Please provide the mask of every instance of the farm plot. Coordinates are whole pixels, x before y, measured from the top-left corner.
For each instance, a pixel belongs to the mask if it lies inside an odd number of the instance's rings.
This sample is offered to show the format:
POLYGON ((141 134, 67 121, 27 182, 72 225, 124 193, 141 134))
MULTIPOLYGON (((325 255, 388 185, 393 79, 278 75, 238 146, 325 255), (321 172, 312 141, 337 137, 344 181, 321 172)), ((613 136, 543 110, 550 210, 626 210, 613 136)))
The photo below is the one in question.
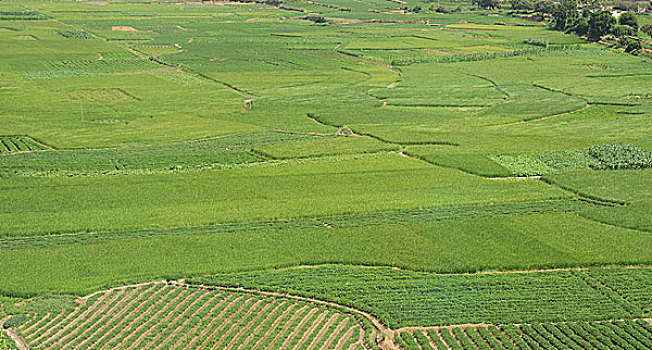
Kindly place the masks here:
POLYGON ((361 349, 365 340, 365 330, 362 322, 354 315, 343 311, 339 308, 306 300, 273 295, 159 283, 153 283, 104 291, 79 299, 75 307, 29 314, 25 322, 15 328, 33 349, 136 349, 141 348, 156 349, 361 349))
POLYGON ((0 136, 0 155, 14 153, 48 149, 48 147, 26 136, 0 136))
POLYGON ((600 270, 596 273, 573 270, 523 273, 498 273, 459 275, 439 275, 377 267, 360 267, 332 265, 309 268, 210 276, 194 279, 198 283, 211 284, 286 292, 331 300, 369 311, 392 328, 463 324, 470 323, 520 323, 550 321, 554 322, 567 321, 596 320, 646 317, 650 312, 639 307, 638 301, 651 297, 652 293, 644 288, 650 284, 650 274, 641 273, 638 269, 600 270), (634 303, 622 297, 615 291, 601 286, 601 281, 616 278, 620 275, 629 276, 627 284, 635 297, 634 303))
POLYGON ((513 325, 509 324, 499 325, 458 326, 405 331, 396 332, 395 340, 405 350, 441 350, 445 349, 468 350, 516 350, 543 349, 550 350, 557 349, 562 350, 571 349, 575 350, 590 349, 648 349, 652 347, 652 326, 644 320, 623 320, 619 321, 581 322, 539 323, 513 325))
POLYGON ((54 152, 42 152, 26 154, 17 154, 5 157, 0 165, 0 174, 10 176, 69 176, 115 174, 152 173, 188 171, 197 171, 263 161, 266 159, 249 151, 254 147, 268 147, 276 144, 304 140, 318 139, 321 137, 306 135, 281 133, 269 131, 262 131, 207 139, 161 145, 135 146, 111 149, 79 150, 62 150, 54 152))

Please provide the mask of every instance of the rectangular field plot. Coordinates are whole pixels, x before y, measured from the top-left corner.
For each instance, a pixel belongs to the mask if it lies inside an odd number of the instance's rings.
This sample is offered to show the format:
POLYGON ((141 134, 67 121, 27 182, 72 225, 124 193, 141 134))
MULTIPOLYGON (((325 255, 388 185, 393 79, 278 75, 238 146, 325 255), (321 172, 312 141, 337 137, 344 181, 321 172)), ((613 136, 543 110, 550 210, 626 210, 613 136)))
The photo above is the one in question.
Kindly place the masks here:
POLYGON ((37 150, 48 149, 45 145, 39 143, 26 136, 0 136, 0 155, 5 154, 20 152, 24 152, 37 150))
POLYGON ((58 91, 60 95, 79 101, 91 102, 98 101, 103 101, 116 102, 138 100, 121 89, 110 88, 105 89, 91 89, 69 90, 58 91))
MULTIPOLYGON (((598 288, 600 282, 587 279, 587 273, 583 271, 556 271, 521 273, 496 273, 463 275, 455 274, 441 275, 380 267, 356 267, 344 265, 323 265, 308 268, 209 276, 195 279, 197 283, 231 286, 286 292, 329 300, 333 300, 371 312, 392 328, 491 323, 512 323, 586 321, 640 317, 644 315, 643 311, 632 309, 630 303, 605 289, 598 288)), ((647 278, 629 279, 631 288, 648 286, 651 279, 647 278)), ((649 297, 651 293, 639 293, 643 295, 649 297)), ((633 269, 632 273, 637 274, 639 269, 633 269)))
POLYGON ((416 350, 453 349, 462 350, 509 349, 518 349, 527 350, 531 349, 562 350, 570 349, 574 350, 591 349, 650 349, 652 345, 652 326, 643 320, 624 320, 620 321, 584 322, 539 323, 514 325, 499 325, 437 328, 397 332, 394 340, 406 350, 416 350))

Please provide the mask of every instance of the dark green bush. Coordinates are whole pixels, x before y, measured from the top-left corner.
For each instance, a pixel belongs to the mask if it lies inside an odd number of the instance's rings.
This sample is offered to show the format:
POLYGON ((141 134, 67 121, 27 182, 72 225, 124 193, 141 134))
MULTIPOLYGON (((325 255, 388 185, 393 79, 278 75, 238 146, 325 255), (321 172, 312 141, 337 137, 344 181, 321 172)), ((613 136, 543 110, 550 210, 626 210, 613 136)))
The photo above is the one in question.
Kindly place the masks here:
POLYGON ((6 329, 10 328, 14 328, 21 325, 22 324, 27 320, 27 315, 25 314, 19 314, 13 316, 6 321, 3 326, 6 329))
POLYGON ((598 161, 598 163, 590 166, 596 169, 605 170, 628 169, 639 169, 652 168, 652 153, 637 147, 620 143, 613 143, 615 144, 610 144, 592 147, 588 149, 589 154, 598 161))

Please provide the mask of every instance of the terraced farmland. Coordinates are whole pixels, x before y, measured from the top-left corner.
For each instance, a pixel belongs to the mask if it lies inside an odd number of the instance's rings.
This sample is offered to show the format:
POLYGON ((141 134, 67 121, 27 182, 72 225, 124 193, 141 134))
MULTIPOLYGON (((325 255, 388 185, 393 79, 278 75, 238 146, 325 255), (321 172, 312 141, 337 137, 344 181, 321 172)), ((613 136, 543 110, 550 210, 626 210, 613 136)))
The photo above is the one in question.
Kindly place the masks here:
POLYGON ((79 299, 75 308, 41 314, 30 314, 28 320, 16 329, 33 349, 252 349, 359 349, 364 347, 365 331, 361 322, 354 316, 322 303, 315 303, 305 299, 288 298, 269 294, 254 294, 222 289, 208 289, 163 283, 154 283, 139 286, 107 290, 79 299))
POLYGON ((334 349, 425 350, 652 349, 652 46, 650 42, 652 5, 646 1, 583 2, 574 0, 389 0, 79 1, 13 0, 0 4, 0 349, 334 349))
POLYGON ((7 154, 12 154, 31 151, 48 149, 48 147, 28 137, 22 136, 0 136, 0 155, 7 154))

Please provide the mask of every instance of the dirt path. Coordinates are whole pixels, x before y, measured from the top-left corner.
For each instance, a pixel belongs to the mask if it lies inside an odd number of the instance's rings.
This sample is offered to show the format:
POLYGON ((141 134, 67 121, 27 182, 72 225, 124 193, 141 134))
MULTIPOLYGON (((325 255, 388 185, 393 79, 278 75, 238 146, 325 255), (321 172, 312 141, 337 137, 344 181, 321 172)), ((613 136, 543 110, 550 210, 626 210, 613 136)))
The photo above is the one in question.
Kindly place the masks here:
POLYGON ((338 313, 334 313, 323 326, 313 340, 309 345, 307 349, 309 350, 313 350, 318 343, 322 340, 327 332, 337 320, 339 318, 339 314, 338 313))
MULTIPOLYGON (((76 336, 70 341, 74 341, 79 338, 83 338, 86 339, 79 344, 73 349, 78 349, 87 343, 92 338, 105 328, 107 327, 110 322, 116 319, 116 316, 123 314, 127 308, 138 300, 138 295, 141 290, 139 289, 135 289, 130 292, 115 305, 105 312, 99 311, 104 314, 90 326, 80 334, 76 336), (89 335, 85 335, 100 324, 104 324, 89 335), (110 320, 104 321, 112 315, 114 315, 110 320), (127 302, 127 305, 123 305, 127 302)), ((62 347, 64 348, 69 348, 70 342, 62 347)))
MULTIPOLYGON (((42 344, 46 344, 51 341, 61 336, 64 332, 75 324, 76 324, 78 320, 83 318, 95 309, 99 305, 103 303, 106 298, 111 294, 111 290, 107 291, 103 291, 104 295, 98 299, 95 303, 85 310, 77 317, 76 314, 82 309, 77 309, 62 321, 61 324, 65 324, 68 319, 75 317, 73 321, 69 324, 65 326, 56 333, 46 338, 42 344)), ((57 328, 52 328, 47 332, 42 335, 34 341, 40 344, 40 340, 44 338, 42 337, 47 337, 51 331, 53 331, 57 328)))
POLYGON ((304 333, 299 341, 293 348, 293 350, 297 350, 301 348, 310 338, 311 335, 316 331, 318 327, 323 326, 322 322, 323 322, 326 317, 329 313, 328 309, 323 312, 313 321, 311 326, 304 333))
POLYGON ((437 347, 434 341, 428 332, 423 332, 424 336, 428 339, 429 344, 432 348, 433 349, 437 349, 437 347))
POLYGON ((289 345, 294 338, 298 335, 301 330, 315 313, 317 313, 318 309, 316 308, 312 308, 301 320, 297 326, 296 326, 285 340, 279 349, 282 350, 286 350, 289 345))
POLYGON ((275 319, 273 323, 270 327, 260 339, 256 342, 252 348, 253 350, 257 350, 263 342, 271 336, 278 327, 281 322, 297 305, 298 304, 292 304, 278 317, 275 319))
MULTIPOLYGON (((149 316, 148 320, 139 326, 122 340, 119 344, 114 347, 121 348, 128 344, 130 339, 134 336, 141 330, 146 327, 150 325, 150 323, 163 313, 169 310, 171 306, 175 304, 178 300, 185 296, 188 292, 188 290, 184 290, 177 295, 153 315, 149 316)), ((132 346, 136 342, 131 342, 132 346)), ((172 289, 173 293, 176 289, 172 289)), ((144 317, 147 314, 143 314, 144 317)))
POLYGON ((50 328, 49 327, 53 324, 57 324, 55 323, 61 318, 62 318, 65 313, 65 309, 62 309, 61 313, 60 313, 55 317, 51 320, 44 324, 38 328, 33 332, 31 332, 31 330, 27 331, 28 330, 21 332, 26 335, 26 338, 32 338, 34 337, 43 331, 50 328))
POLYGON ((266 301, 262 299, 257 301, 251 306, 248 309, 244 315, 238 317, 237 321, 233 323, 234 317, 239 314, 239 312, 233 314, 229 317, 227 322, 231 325, 227 330, 218 340, 213 346, 212 349, 220 349, 222 345, 226 340, 249 316, 255 312, 258 312, 258 307, 266 301))
POLYGON ((240 350, 247 346, 256 335, 258 335, 265 325, 269 323, 272 318, 276 316, 281 307, 282 307, 289 301, 283 300, 277 304, 275 308, 270 312, 267 315, 259 324, 248 336, 240 345, 236 350, 240 350))
MULTIPOLYGON (((14 330, 9 328, 5 329, 4 330, 8 336, 12 339, 19 350, 30 350, 30 348, 26 341, 14 330)), ((4 329, 4 322, 9 318, 5 318, 7 319, 0 320, 0 327, 1 325, 4 329)))
MULTIPOLYGON (((21 325, 17 328, 20 330, 24 333, 26 334, 31 332, 31 330, 37 327, 42 323, 44 323, 47 319, 47 318, 51 316, 51 313, 47 313, 32 325, 26 329, 24 330, 22 330, 23 325, 21 325)), ((37 314, 36 314, 32 317, 36 317, 39 315, 37 314)))

